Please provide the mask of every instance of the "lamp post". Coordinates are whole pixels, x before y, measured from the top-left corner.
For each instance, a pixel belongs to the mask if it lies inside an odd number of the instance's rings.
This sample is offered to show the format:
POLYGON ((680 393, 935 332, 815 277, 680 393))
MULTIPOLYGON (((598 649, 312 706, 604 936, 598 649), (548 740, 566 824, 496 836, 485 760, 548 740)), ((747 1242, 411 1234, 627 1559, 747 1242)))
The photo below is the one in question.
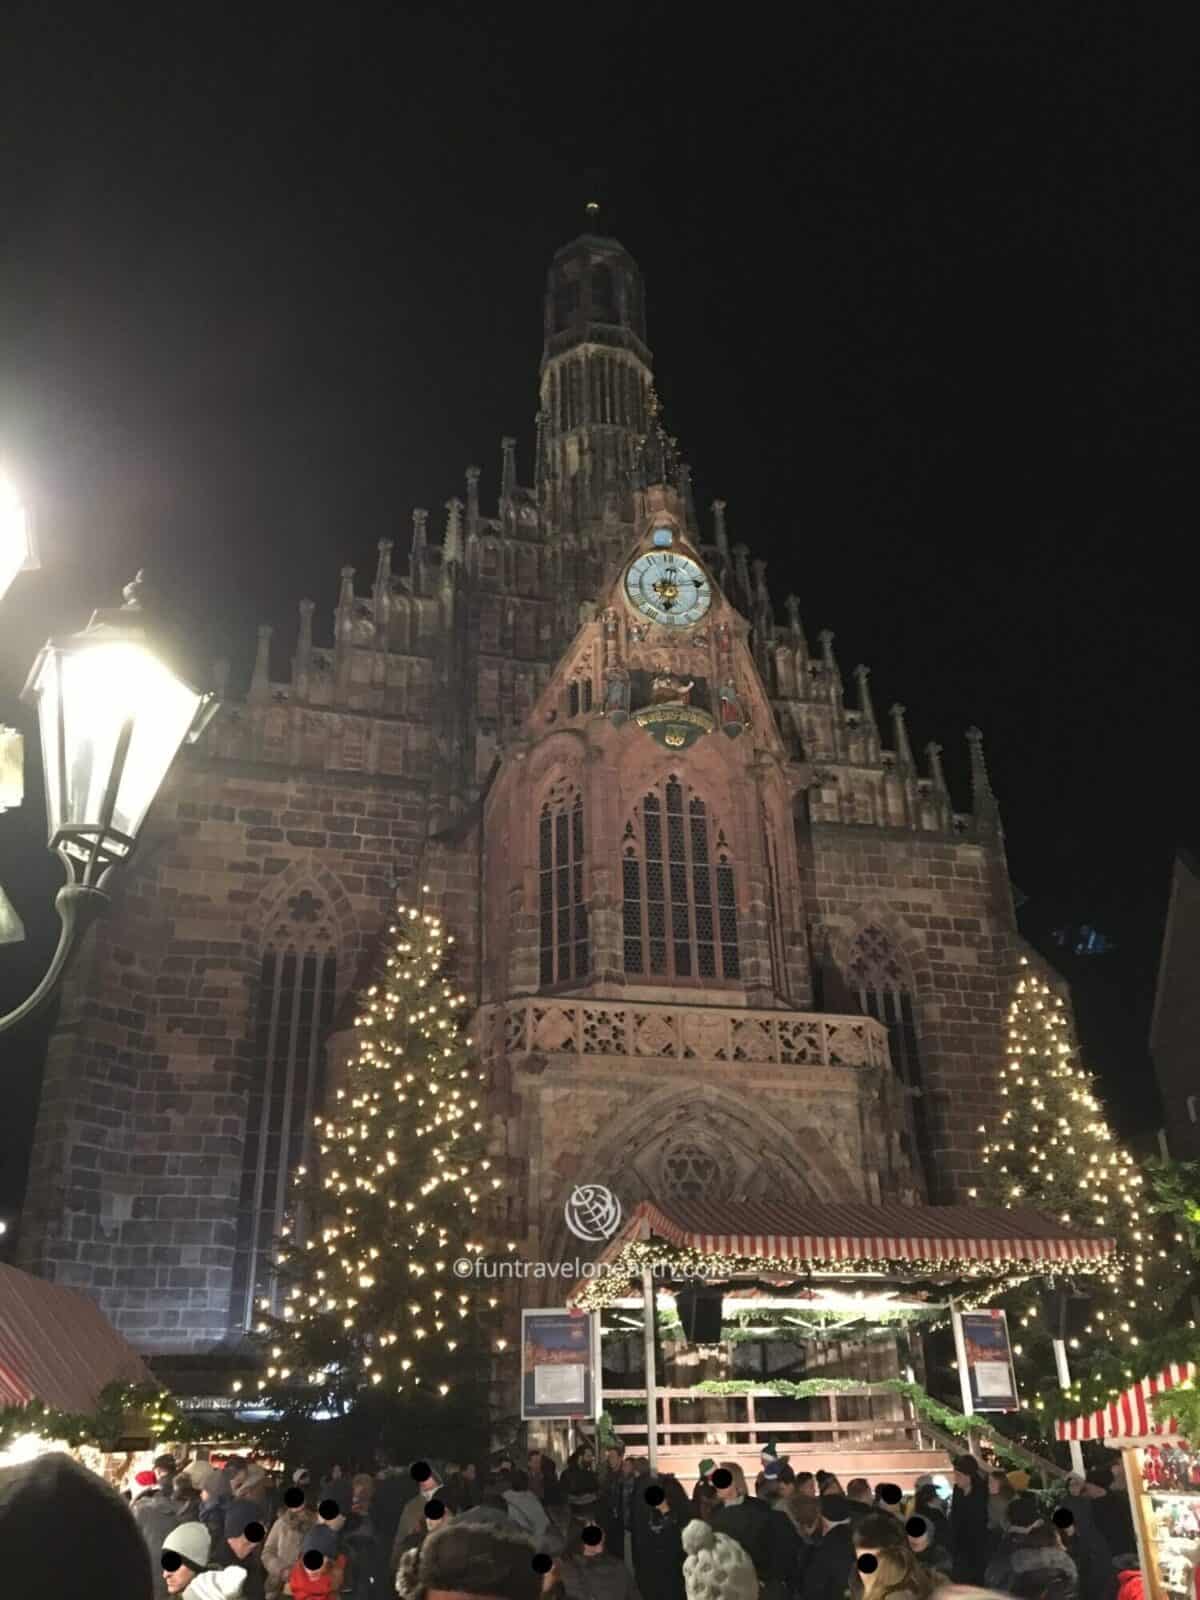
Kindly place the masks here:
POLYGON ((54 902, 62 926, 58 945, 45 977, 24 1003, 0 1020, 0 1034, 28 1018, 50 999, 91 923, 110 906, 105 883, 133 854, 144 819, 180 747, 198 738, 216 709, 215 697, 192 688, 150 649, 140 596, 142 573, 124 590, 124 607, 95 612, 87 628, 64 639, 48 641, 35 662, 21 698, 37 707, 43 756, 50 849, 60 855, 69 876, 54 902))

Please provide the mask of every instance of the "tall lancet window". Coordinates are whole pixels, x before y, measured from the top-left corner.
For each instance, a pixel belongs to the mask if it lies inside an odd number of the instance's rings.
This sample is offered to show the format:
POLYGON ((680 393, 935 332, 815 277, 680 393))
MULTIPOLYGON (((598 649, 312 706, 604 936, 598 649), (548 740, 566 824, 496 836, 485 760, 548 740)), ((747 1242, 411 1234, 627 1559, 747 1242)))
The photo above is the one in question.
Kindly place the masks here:
POLYGON ((741 976, 733 858, 724 831, 712 819, 704 799, 686 790, 675 774, 660 787, 648 792, 626 826, 622 848, 624 967, 627 974, 672 979, 736 980, 741 976))
POLYGON ((540 986, 546 988, 581 980, 590 970, 590 949, 585 874, 585 826, 582 796, 570 785, 564 782, 554 785, 541 808, 538 825, 540 986))
POLYGON ((912 999, 904 965, 898 957, 887 934, 872 923, 861 930, 852 944, 847 965, 848 986, 857 996, 861 1010, 884 1024, 888 1030, 892 1064, 904 1085, 915 1089, 920 1087, 921 1077, 912 999))
POLYGON ((235 1313, 245 1328, 252 1328, 258 1299, 275 1299, 273 1276, 275 1243, 288 1214, 292 1174, 309 1160, 312 1119, 322 1100, 324 1038, 332 1022, 336 981, 335 944, 320 897, 307 888, 290 898, 285 911, 268 936, 260 971, 254 1063, 248 1107, 238 1241, 233 1288, 235 1313))

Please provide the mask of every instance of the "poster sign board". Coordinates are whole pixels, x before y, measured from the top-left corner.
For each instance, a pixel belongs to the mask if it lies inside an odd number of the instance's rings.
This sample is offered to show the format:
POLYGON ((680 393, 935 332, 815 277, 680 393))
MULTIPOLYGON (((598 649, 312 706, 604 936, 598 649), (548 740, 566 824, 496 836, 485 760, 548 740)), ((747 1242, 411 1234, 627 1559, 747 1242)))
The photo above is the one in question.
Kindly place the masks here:
POLYGON ((591 1419, 595 1414, 596 1376, 593 1324, 595 1314, 557 1310, 522 1310, 522 1419, 591 1419))
POLYGON ((1005 1312, 998 1308, 954 1313, 955 1334, 965 1410, 969 1413, 986 1412, 1007 1412, 1019 1410, 1020 1404, 1005 1312))

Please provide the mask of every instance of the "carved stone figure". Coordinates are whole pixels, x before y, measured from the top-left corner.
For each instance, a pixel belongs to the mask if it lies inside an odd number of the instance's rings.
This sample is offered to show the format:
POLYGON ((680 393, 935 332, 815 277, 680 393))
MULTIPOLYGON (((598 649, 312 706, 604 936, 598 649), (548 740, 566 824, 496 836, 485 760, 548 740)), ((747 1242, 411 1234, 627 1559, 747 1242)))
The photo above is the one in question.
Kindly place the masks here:
POLYGON ((737 738, 745 728, 746 718, 736 688, 732 680, 727 680, 719 687, 719 712, 722 731, 730 738, 737 738))
POLYGON ((694 680, 685 680, 669 673, 654 676, 651 687, 651 704, 656 706, 669 705, 687 706, 690 702, 690 694, 694 686, 694 680))

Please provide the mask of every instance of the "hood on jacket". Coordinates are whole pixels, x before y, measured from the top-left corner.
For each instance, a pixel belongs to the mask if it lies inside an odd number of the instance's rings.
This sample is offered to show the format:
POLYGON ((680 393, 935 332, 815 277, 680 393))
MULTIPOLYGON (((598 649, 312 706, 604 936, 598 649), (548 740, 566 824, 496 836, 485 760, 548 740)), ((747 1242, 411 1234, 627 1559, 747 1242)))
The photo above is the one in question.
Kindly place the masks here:
POLYGON ((146 1545, 125 1501, 97 1475, 62 1453, 53 1450, 27 1463, 0 1469, 0 1544, 7 1573, 28 1577, 36 1574, 38 1590, 59 1600, 90 1600, 97 1592, 97 1574, 104 1574, 103 1588, 125 1600, 151 1600, 152 1580, 146 1545))

